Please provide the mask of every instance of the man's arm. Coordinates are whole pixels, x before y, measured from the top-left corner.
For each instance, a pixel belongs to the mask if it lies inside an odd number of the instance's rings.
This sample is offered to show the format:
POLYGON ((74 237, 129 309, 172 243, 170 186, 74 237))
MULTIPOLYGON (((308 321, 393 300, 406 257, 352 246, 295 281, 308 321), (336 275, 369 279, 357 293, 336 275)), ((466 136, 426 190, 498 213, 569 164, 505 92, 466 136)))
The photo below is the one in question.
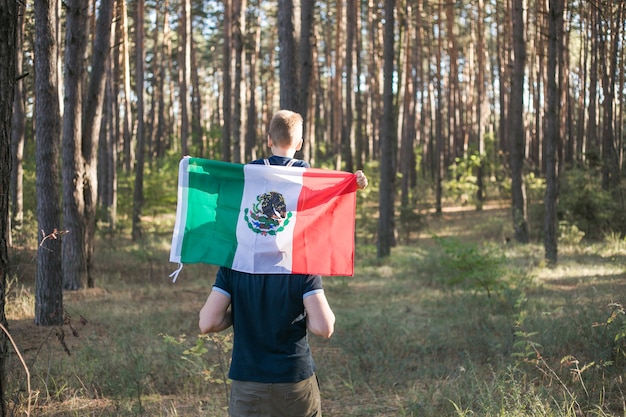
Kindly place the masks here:
POLYGON ((304 306, 307 314, 307 327, 312 333, 325 338, 330 338, 334 331, 335 316, 331 309, 324 293, 320 291, 319 293, 313 294, 303 299, 304 306))
POLYGON ((205 304, 199 314, 199 325, 201 333, 218 332, 226 329, 232 325, 232 314, 229 308, 230 304, 230 297, 218 291, 212 290, 205 304))

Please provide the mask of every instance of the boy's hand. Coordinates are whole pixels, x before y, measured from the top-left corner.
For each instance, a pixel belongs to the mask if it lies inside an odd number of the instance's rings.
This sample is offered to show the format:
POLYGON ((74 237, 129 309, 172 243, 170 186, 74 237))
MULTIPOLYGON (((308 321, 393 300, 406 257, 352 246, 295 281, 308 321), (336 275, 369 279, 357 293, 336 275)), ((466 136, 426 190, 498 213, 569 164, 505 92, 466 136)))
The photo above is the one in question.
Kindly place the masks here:
POLYGON ((355 172, 357 184, 359 189, 363 189, 367 187, 368 183, 367 177, 365 175, 360 169, 355 172))

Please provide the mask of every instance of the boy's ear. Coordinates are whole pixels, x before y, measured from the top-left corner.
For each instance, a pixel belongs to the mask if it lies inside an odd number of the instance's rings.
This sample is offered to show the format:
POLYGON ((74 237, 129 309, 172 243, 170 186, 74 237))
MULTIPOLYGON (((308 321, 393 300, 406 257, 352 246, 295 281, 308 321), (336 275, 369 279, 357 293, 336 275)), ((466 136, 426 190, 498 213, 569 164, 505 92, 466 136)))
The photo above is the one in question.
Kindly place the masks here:
POLYGON ((267 146, 271 148, 273 145, 273 143, 270 135, 268 135, 267 138, 267 146))
POLYGON ((303 145, 303 139, 301 138, 298 143, 295 149, 297 150, 295 151, 300 151, 303 145))

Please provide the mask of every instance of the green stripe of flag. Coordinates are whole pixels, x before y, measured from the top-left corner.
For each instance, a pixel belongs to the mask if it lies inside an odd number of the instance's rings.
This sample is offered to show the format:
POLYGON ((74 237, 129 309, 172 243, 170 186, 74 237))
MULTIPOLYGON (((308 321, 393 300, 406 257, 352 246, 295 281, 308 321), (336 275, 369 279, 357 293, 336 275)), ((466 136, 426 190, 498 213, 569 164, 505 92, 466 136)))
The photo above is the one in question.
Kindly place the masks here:
POLYGON ((197 158, 190 158, 188 172, 187 216, 180 262, 185 263, 205 262, 220 265, 231 265, 237 248, 236 230, 244 184, 244 178, 243 165, 197 158), (211 240, 211 245, 207 245, 207 237, 211 240))

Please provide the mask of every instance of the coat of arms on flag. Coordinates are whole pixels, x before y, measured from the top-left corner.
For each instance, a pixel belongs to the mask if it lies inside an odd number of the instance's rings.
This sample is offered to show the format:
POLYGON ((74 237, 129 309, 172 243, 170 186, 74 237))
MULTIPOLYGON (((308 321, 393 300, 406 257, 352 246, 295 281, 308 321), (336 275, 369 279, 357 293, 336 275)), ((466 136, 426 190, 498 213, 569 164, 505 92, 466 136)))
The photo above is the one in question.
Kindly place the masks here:
POLYGON ((249 273, 293 273, 331 275, 353 275, 356 194, 357 186, 354 174, 338 171, 309 168, 230 163, 197 158, 184 157, 180 163, 176 220, 169 261, 181 264, 199 262, 227 267, 249 273))

